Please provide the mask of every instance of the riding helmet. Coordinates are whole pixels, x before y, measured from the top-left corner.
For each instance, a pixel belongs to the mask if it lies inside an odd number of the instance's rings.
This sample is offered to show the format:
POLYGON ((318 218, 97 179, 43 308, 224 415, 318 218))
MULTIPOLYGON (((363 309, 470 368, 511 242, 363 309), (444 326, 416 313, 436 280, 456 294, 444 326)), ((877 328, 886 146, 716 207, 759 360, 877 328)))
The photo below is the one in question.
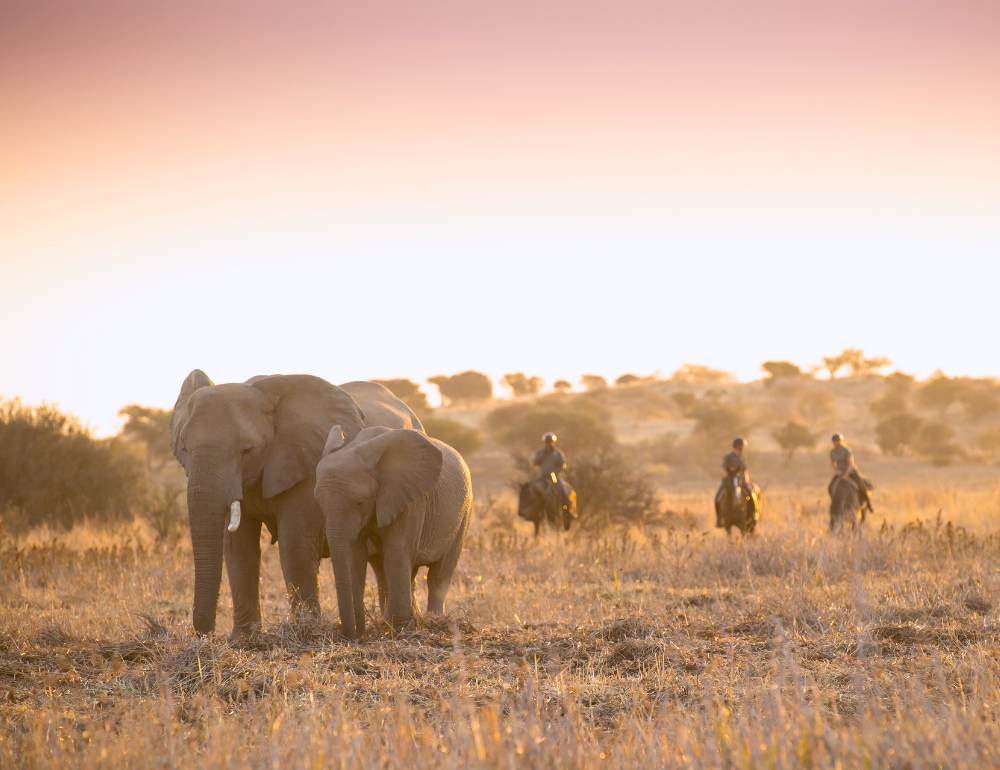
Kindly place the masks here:
POLYGON ((747 442, 742 437, 738 437, 733 440, 732 446, 735 448, 742 446, 746 446, 747 442))
POLYGON ((543 442, 547 442, 551 441, 554 442, 558 439, 555 434, 551 432, 546 432, 542 438, 543 442))
POLYGON ((832 441, 836 442, 837 441, 844 441, 844 436, 840 433, 836 433, 832 435, 831 440, 832 441))

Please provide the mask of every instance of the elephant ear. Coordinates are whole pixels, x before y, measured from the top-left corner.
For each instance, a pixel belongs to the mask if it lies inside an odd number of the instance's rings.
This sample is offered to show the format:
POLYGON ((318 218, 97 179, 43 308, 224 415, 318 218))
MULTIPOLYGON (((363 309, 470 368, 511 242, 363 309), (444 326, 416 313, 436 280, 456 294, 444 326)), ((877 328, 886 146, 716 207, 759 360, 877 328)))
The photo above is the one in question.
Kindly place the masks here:
POLYGON ((378 483, 378 491, 376 495, 376 513, 377 523, 380 528, 388 525, 418 498, 430 492, 438 480, 443 462, 443 454, 426 436, 414 430, 396 429, 363 444, 359 450, 367 465, 374 470, 378 483))
POLYGON ((265 463, 262 479, 262 491, 264 499, 274 497, 314 474, 333 425, 341 425, 346 441, 350 441, 364 426, 364 416, 359 406, 345 391, 320 378, 309 375, 275 375, 255 379, 249 385, 259 391, 272 405, 274 432, 265 463))
POLYGON ((324 457, 329 454, 340 449, 347 443, 346 434, 342 425, 334 425, 329 432, 327 440, 322 453, 324 457))
POLYGON ((187 376, 182 384, 179 395, 172 412, 170 423, 170 446, 175 456, 184 468, 187 469, 187 453, 180 440, 180 433, 187 421, 189 415, 188 402, 194 392, 204 387, 209 387, 214 385, 210 378, 200 369, 195 369, 187 376))

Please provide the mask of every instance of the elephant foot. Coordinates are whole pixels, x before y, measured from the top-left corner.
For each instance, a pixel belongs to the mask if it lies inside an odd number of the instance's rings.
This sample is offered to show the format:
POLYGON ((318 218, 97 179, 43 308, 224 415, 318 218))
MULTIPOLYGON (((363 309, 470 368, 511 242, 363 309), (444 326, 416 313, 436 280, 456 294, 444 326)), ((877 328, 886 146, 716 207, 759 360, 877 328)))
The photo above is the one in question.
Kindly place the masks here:
POLYGON ((260 624, 254 624, 248 626, 234 627, 227 640, 228 643, 235 646, 240 646, 253 645, 258 642, 262 633, 262 628, 260 624))

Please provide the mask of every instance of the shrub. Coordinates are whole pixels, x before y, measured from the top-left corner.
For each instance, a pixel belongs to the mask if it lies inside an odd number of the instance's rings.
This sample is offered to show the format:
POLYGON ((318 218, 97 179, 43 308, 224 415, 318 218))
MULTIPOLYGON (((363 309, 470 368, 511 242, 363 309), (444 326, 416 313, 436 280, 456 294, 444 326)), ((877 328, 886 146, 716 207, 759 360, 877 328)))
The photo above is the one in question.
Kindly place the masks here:
POLYGON ((963 449, 950 441, 954 436, 954 431, 948 426, 942 423, 928 423, 921 428, 916 444, 917 451, 926 457, 935 465, 939 466, 948 465, 956 455, 963 455, 963 449))
POLYGON ((653 484, 644 476, 636 471, 634 463, 627 461, 619 452, 611 450, 600 450, 569 463, 565 476, 576 491, 580 526, 586 529, 597 529, 617 524, 661 524, 661 502, 653 484))
POLYGON ((820 435, 811 433, 806 426, 789 420, 783 427, 772 432, 772 436, 782 448, 786 456, 786 464, 790 464, 793 454, 799 449, 813 449, 820 435))
POLYGON ((972 420, 978 420, 1000 409, 1000 399, 997 394, 997 382, 989 380, 968 380, 958 397, 964 406, 967 416, 972 420))
POLYGON ((121 431, 123 437, 136 439, 146 444, 146 461, 147 469, 152 469, 152 457, 158 459, 157 470, 162 469, 165 463, 174 457, 170 442, 170 423, 172 411, 153 407, 144 407, 137 404, 131 404, 119 410, 119 416, 124 416, 128 418, 121 431))
POLYGON ((894 455, 899 455, 904 453, 906 449, 913 447, 922 423, 921 419, 914 415, 906 413, 897 413, 883 418, 876 426, 875 430, 878 444, 885 454, 894 455))
POLYGON ((523 372, 504 374, 501 380, 501 384, 508 388, 515 397, 519 397, 529 395, 536 394, 540 392, 545 381, 538 376, 527 377, 523 372))
POLYGON ((143 516, 154 531, 160 541, 169 542, 176 539, 183 531, 183 526, 185 519, 183 508, 180 501, 181 494, 185 491, 183 487, 172 482, 168 482, 161 487, 151 490, 149 495, 142 507, 143 516))
POLYGON ((488 400, 493 396, 493 390, 492 381, 484 374, 474 371, 468 371, 450 376, 439 375, 428 379, 427 381, 437 386, 440 392, 443 404, 448 405, 463 402, 472 402, 488 400))
POLYGON ((911 375, 896 371, 885 377, 885 383, 889 393, 901 396, 907 396, 913 388, 915 383, 915 378, 911 375))
POLYGON ((943 415, 951 405, 961 397, 964 389, 964 384, 956 378, 951 378, 939 373, 917 390, 918 401, 927 408, 936 409, 943 415))
POLYGON ((798 411, 806 418, 809 423, 814 424, 833 414, 835 410, 835 400, 831 393, 823 387, 818 386, 809 389, 798 399, 798 411))
POLYGON ((732 439, 738 435, 746 435, 750 427, 741 402, 723 403, 717 395, 711 394, 699 399, 691 393, 676 393, 673 397, 681 407, 682 411, 686 417, 693 418, 696 422, 694 430, 685 443, 691 459, 701 464, 714 466, 721 449, 730 446, 732 439))
POLYGON ((728 372, 696 364, 684 364, 672 373, 670 380, 676 382, 693 384, 720 383, 731 383, 736 381, 735 376, 728 372))
POLYGON ((527 452, 539 446, 541 437, 545 432, 552 431, 557 435, 559 446, 569 454, 578 454, 612 446, 614 442, 614 433, 610 414, 604 407, 592 400, 581 397, 565 398, 548 396, 531 403, 513 403, 494 410, 486 417, 486 427, 502 444, 514 450, 527 452))
POLYGON ((482 439, 479 432, 456 421, 437 417, 428 417, 422 421, 427 435, 447 444, 464 456, 478 451, 482 446, 482 439))
POLYGON ((888 393, 884 397, 873 402, 870 406, 871 411, 879 420, 883 420, 893 416, 903 414, 907 412, 907 405, 905 399, 900 395, 893 393, 888 393))
POLYGON ((992 458, 996 458, 1000 453, 1000 427, 993 427, 981 431, 977 438, 977 445, 992 458))
POLYGON ((395 378, 386 380, 373 380, 371 381, 382 385, 409 406, 412 410, 418 414, 430 412, 430 407, 428 403, 426 394, 421 391, 419 385, 406 378, 395 378))
POLYGON ((85 518, 108 520, 132 518, 134 507, 142 501, 146 493, 146 479, 142 464, 118 439, 97 440, 74 418, 47 404, 30 408, 15 399, 0 403, 0 512, 16 508, 28 527, 44 524, 66 528, 85 518))
POLYGON ((581 383, 587 391, 592 391, 604 389, 608 387, 607 381, 603 376, 590 374, 584 374, 581 378, 581 383))

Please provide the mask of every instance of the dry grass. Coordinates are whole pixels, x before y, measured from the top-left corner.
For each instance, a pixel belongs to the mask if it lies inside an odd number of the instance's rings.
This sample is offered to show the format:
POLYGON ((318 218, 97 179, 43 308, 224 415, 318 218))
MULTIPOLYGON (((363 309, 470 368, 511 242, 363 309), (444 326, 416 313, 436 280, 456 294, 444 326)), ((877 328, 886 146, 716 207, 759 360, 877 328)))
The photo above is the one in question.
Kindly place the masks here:
MULTIPOLYGON (((187 547, 147 544, 132 530, 29 540, 0 553, 0 767, 621 767, 996 767, 1000 762, 1000 679, 997 617, 999 536, 992 534, 998 492, 924 487, 883 493, 878 516, 863 537, 827 537, 822 489, 770 493, 760 535, 747 543, 692 531, 533 538, 493 525, 503 504, 474 526, 450 598, 451 616, 423 619, 403 634, 372 636, 355 645, 344 644, 334 623, 287 621, 276 548, 265 547, 263 595, 267 628, 258 641, 242 647, 190 635, 189 608, 193 576, 187 547)), ((710 497, 668 497, 669 508, 705 515, 710 497)), ((322 589, 327 617, 336 617, 328 568, 322 589)), ((223 592, 220 628, 229 630, 229 596, 223 592)))

